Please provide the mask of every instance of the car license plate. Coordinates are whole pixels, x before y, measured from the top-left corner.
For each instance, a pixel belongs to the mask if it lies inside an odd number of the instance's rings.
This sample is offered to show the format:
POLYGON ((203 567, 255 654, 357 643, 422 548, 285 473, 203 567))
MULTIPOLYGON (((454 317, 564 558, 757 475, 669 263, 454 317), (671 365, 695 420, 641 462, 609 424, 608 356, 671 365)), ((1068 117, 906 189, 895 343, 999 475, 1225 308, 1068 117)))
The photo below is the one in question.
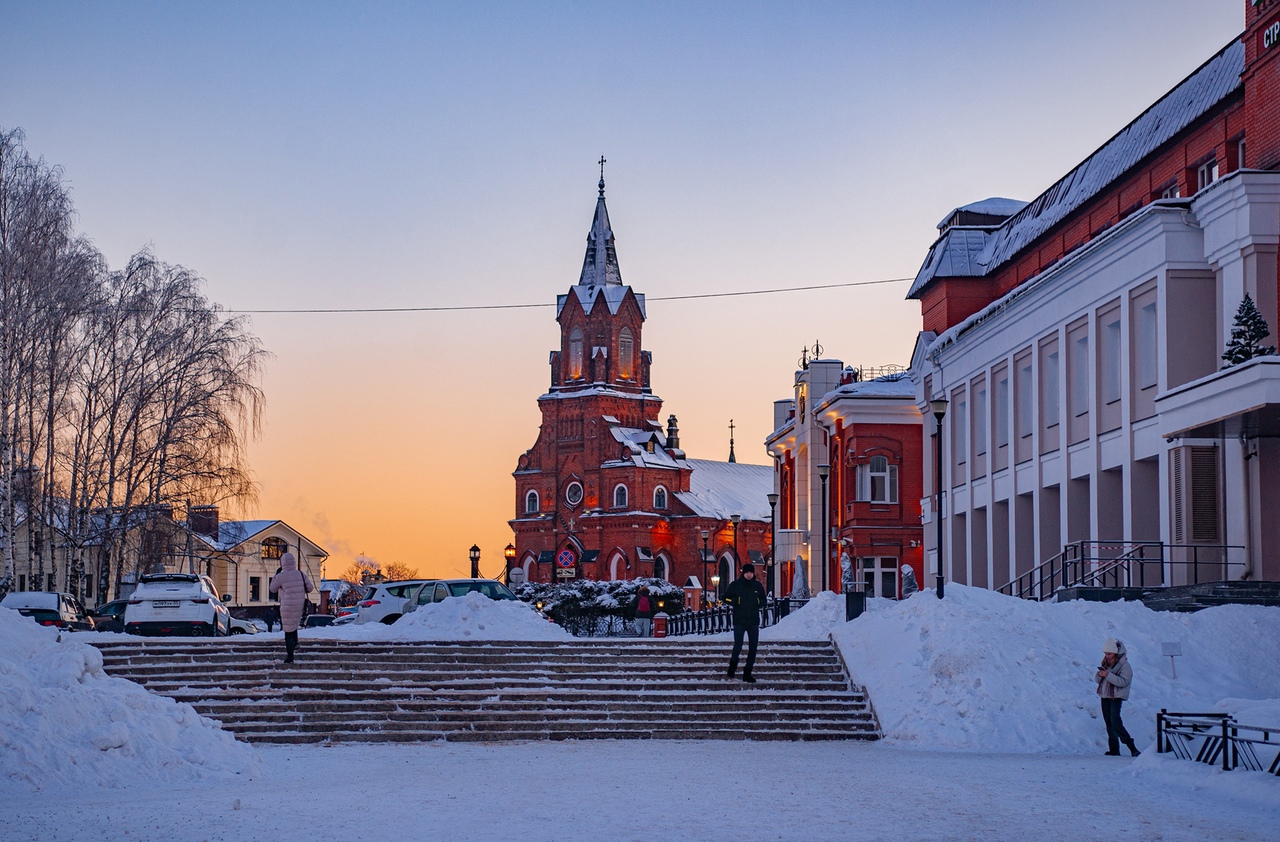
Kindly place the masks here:
POLYGON ((180 605, 179 601, 156 601, 154 605, 158 608, 176 608, 180 605))

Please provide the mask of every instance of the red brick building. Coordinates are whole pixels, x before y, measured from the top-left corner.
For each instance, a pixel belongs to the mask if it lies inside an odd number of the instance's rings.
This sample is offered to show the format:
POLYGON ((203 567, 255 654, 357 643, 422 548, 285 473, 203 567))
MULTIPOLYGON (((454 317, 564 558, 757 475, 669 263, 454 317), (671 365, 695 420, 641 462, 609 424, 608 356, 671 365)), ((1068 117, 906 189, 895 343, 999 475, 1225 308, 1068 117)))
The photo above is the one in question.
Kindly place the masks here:
POLYGON ((691 576, 702 581, 717 573, 725 586, 741 560, 763 561, 770 544, 770 467, 724 462, 689 459, 681 449, 676 416, 659 421, 663 401, 650 390, 652 355, 642 348, 642 327, 646 318, 644 297, 622 282, 605 200, 603 178, 579 282, 557 300, 557 320, 561 327, 561 345, 550 354, 551 387, 538 399, 543 421, 535 444, 519 458, 515 478, 515 516, 509 523, 515 535, 516 556, 508 565, 523 568, 529 581, 576 578, 612 580, 654 576, 683 585, 691 576))
POLYGON ((921 414, 916 405, 914 385, 903 370, 877 372, 847 368, 838 360, 806 358, 795 377, 795 397, 775 402, 775 430, 765 442, 775 459, 778 495, 778 595, 791 595, 802 583, 812 592, 845 590, 845 577, 865 585, 868 595, 892 598, 900 597, 904 565, 909 565, 918 584, 922 584, 921 478, 922 474, 921 414))

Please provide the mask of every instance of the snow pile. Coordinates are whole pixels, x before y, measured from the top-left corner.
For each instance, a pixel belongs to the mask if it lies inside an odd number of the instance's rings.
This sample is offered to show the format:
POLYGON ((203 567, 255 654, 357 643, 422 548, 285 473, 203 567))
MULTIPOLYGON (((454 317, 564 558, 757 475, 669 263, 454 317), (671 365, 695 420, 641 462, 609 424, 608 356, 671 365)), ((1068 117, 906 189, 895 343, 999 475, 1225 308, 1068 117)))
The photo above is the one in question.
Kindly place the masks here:
POLYGON ((856 682, 866 685, 888 741, 902 745, 1000 752, 1096 753, 1105 750, 1105 735, 1093 678, 1107 636, 1123 640, 1134 672, 1132 695, 1122 710, 1126 726, 1143 749, 1154 743, 1155 714, 1160 710, 1231 712, 1242 724, 1280 726, 1280 609, 1249 606, 1223 606, 1189 614, 1152 611, 1139 603, 1035 603, 950 583, 942 601, 927 590, 899 603, 874 599, 867 613, 851 623, 833 623, 835 639, 856 682), (1176 662, 1177 680, 1171 677, 1170 658, 1160 656, 1163 642, 1180 642, 1183 654, 1176 662))
POLYGON ((191 706, 153 695, 135 683, 103 674, 101 654, 94 647, 74 641, 75 635, 64 634, 58 643, 58 629, 43 627, 12 610, 0 608, 0 787, 19 785, 41 788, 86 785, 119 785, 123 781, 152 780, 167 782, 257 770, 259 763, 256 751, 220 729, 217 723, 199 716, 191 706))
POLYGON ((845 596, 829 591, 822 591, 803 606, 775 624, 761 630, 760 636, 762 640, 825 640, 833 629, 845 622, 845 596))
POLYGON ((543 617, 527 603, 509 600, 493 600, 480 593, 473 592, 460 597, 451 597, 440 602, 421 606, 389 626, 381 623, 352 624, 304 630, 303 636, 358 640, 419 641, 456 641, 479 640, 514 641, 561 641, 573 639, 567 631, 543 617))

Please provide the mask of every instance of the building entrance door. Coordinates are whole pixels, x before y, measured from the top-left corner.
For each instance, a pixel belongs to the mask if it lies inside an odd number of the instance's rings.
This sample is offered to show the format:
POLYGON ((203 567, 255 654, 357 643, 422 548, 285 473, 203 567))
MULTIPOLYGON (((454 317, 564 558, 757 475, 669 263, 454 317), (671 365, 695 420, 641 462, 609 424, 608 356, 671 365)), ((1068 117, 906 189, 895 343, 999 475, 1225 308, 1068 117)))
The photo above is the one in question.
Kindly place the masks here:
POLYGON ((870 596, 898 599, 898 559, 894 557, 859 557, 859 565, 862 570, 866 594, 870 596))

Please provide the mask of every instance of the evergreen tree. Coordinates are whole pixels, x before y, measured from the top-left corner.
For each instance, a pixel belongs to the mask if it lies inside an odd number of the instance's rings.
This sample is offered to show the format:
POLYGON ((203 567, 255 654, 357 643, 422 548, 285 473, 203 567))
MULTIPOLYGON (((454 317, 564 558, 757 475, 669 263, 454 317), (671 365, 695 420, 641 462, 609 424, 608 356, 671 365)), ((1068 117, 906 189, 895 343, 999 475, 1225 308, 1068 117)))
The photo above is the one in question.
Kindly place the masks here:
POLYGON ((1230 338, 1222 358, 1224 362, 1224 369, 1244 362, 1255 357, 1276 354, 1276 346, 1260 346, 1261 341, 1270 335, 1268 324, 1247 292, 1237 311, 1230 338))

